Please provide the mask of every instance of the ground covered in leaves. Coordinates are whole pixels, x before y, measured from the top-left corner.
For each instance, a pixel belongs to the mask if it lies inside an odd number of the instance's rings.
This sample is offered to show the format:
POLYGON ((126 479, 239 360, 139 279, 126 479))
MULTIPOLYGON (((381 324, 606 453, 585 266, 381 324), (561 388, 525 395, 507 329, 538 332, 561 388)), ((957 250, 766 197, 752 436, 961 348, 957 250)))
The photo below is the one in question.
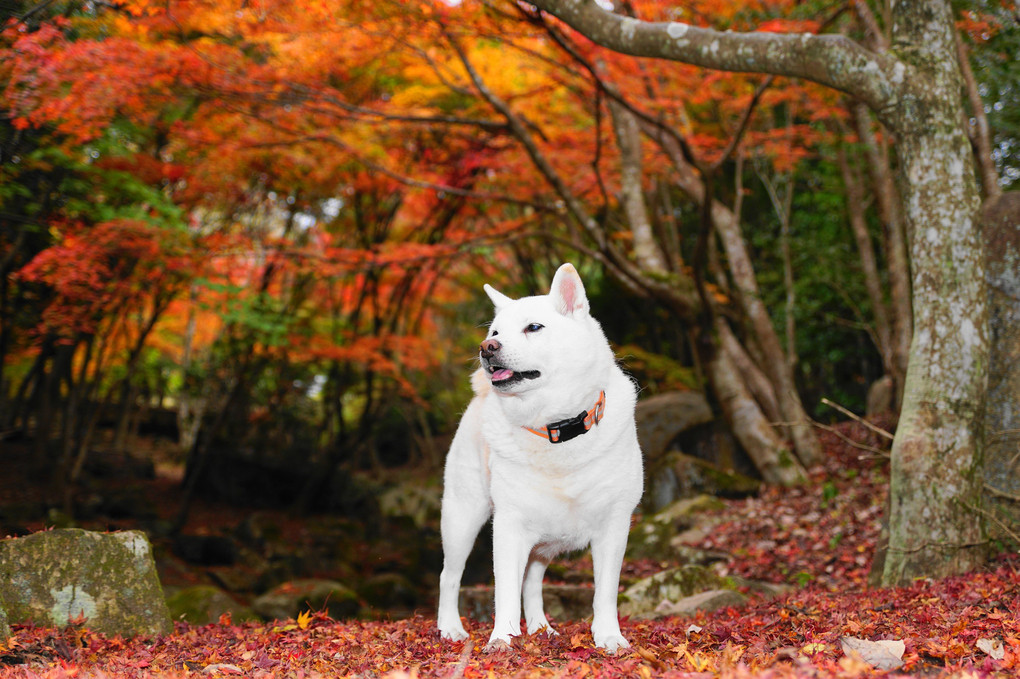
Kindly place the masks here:
MULTIPOLYGON (((0 646, 0 677, 284 676, 501 677, 817 677, 906 676, 929 677, 1012 677, 1020 674, 1020 559, 1007 555, 995 559, 983 572, 894 589, 869 588, 867 583, 886 496, 886 475, 881 458, 866 457, 834 435, 825 438, 830 460, 811 486, 793 490, 769 489, 756 498, 729 502, 715 517, 717 524, 697 546, 731 555, 718 566, 731 575, 792 585, 788 593, 772 600, 753 596, 749 605, 689 617, 623 621, 623 630, 634 646, 614 656, 593 648, 586 621, 558 621, 559 636, 536 635, 518 638, 509 652, 483 653, 489 627, 468 620, 469 642, 441 643, 429 611, 397 622, 336 622, 320 614, 288 621, 236 624, 228 619, 201 627, 178 623, 173 635, 125 641, 74 628, 59 630, 15 627, 13 639, 0 646)), ((867 431, 858 425, 842 427, 842 435, 866 441, 867 431)), ((638 573, 655 569, 663 564, 631 563, 627 568, 638 573)))

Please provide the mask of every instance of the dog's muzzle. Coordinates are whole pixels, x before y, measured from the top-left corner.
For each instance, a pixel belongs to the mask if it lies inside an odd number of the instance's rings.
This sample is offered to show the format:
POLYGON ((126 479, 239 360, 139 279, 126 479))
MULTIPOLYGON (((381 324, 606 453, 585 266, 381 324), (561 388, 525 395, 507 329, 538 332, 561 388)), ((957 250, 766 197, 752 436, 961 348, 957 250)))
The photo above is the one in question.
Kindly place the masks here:
POLYGON ((525 371, 517 371, 500 364, 497 354, 501 350, 502 346, 498 340, 490 338, 483 341, 479 348, 479 353, 483 367, 489 375, 490 380, 494 387, 505 388, 524 380, 531 380, 539 378, 541 373, 535 370, 525 371))

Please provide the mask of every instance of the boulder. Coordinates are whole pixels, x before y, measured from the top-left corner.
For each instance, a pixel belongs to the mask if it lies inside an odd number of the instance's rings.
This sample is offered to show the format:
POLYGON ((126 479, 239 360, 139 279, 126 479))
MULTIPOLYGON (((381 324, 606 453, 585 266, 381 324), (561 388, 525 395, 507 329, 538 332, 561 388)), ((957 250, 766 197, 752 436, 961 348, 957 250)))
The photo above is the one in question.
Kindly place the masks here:
POLYGON ((459 609, 461 616, 481 622, 492 622, 494 611, 493 586, 488 585, 461 586, 459 597, 459 609))
POLYGON ((157 575, 150 545, 144 534, 138 531, 102 533, 73 529, 60 529, 0 541, 0 596, 11 622, 62 626, 83 617, 87 628, 106 634, 127 636, 164 634, 172 631, 172 624, 157 575))
POLYGON ((867 392, 866 399, 865 415, 867 419, 872 420, 878 416, 893 410, 895 398, 895 384, 893 378, 889 375, 884 375, 871 383, 867 392))
POLYGON ((682 496, 687 497, 697 493, 703 493, 726 498, 743 498, 758 494, 762 485, 762 481, 732 468, 724 468, 717 464, 677 452, 669 455, 667 459, 680 480, 680 488, 682 496))
POLYGON ((698 391, 675 391, 659 394, 639 401, 635 411, 639 442, 646 459, 655 460, 662 456, 676 437, 681 433, 698 425, 705 424, 712 421, 714 417, 708 402, 703 393, 698 391))
POLYGON ((11 634, 5 611, 3 605, 2 600, 0 600, 0 644, 9 638, 11 634))
POLYGON ((253 603, 253 609, 259 616, 267 620, 295 618, 299 613, 307 611, 326 611, 329 616, 337 620, 356 617, 361 608, 358 595, 347 587, 337 581, 313 579, 303 579, 286 582, 260 596, 253 603))
POLYGON ((557 622, 584 620, 590 618, 593 614, 594 587, 590 580, 583 584, 544 585, 543 590, 543 599, 545 611, 548 617, 557 622))
MULTIPOLYGON (((592 617, 594 589, 590 581, 585 584, 544 584, 543 589, 543 598, 545 613, 554 623, 558 622, 583 620, 592 617)), ((461 615, 480 622, 491 622, 493 618, 494 602, 494 591, 492 585, 463 586, 460 593, 460 609, 461 615)))
POLYGON ((418 594, 414 586, 409 579, 397 573, 382 573, 373 576, 364 581, 357 589, 359 596, 370 606, 378 611, 387 611, 394 617, 409 617, 419 600, 418 594))
POLYGON ((643 617, 691 616, 700 611, 709 612, 731 606, 741 606, 747 602, 747 597, 737 591, 729 589, 715 589, 694 594, 676 601, 664 601, 657 606, 650 616, 643 617))
POLYGON ((203 625, 218 621, 222 615, 229 614, 234 622, 253 621, 258 619, 251 609, 238 603, 226 593, 216 587, 207 585, 199 585, 178 590, 167 597, 167 606, 173 620, 183 620, 194 625, 203 625))
POLYGON ((627 588, 620 596, 619 615, 637 618, 650 618, 659 617, 655 610, 666 602, 676 602, 695 594, 710 590, 725 589, 732 589, 732 583, 704 567, 695 565, 686 565, 660 572, 639 581, 627 588))
POLYGON ((746 495, 756 490, 756 467, 721 420, 716 419, 704 394, 698 391, 678 391, 664 393, 639 401, 635 413, 639 440, 645 460, 646 488, 642 504, 646 512, 657 511, 677 499, 701 492, 732 496, 746 495))
POLYGON ((647 516, 632 528, 628 540, 626 556, 631 559, 649 558, 664 561, 676 560, 678 554, 678 545, 674 544, 674 538, 702 522, 700 515, 707 511, 724 508, 722 501, 706 494, 679 500, 653 515, 647 516))

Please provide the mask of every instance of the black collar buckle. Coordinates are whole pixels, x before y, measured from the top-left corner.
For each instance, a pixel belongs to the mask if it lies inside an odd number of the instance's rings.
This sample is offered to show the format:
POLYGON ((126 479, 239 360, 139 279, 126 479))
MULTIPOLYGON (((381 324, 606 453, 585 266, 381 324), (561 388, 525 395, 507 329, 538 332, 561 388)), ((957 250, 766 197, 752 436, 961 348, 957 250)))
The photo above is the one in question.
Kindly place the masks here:
POLYGON ((562 420, 545 425, 548 431, 548 438, 551 443, 561 443, 572 439, 586 433, 591 427, 589 412, 584 411, 574 417, 562 420))

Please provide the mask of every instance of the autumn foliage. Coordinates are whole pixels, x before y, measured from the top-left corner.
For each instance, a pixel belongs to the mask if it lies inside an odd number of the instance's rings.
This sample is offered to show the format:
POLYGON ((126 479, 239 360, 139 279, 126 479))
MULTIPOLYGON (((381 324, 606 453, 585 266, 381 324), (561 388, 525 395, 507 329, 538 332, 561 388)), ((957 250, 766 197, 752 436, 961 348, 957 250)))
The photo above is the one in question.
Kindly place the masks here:
MULTIPOLYGON (((57 3, 45 11, 28 7, 7 21, 0 35, 0 83, 11 149, 3 164, 3 214, 18 216, 0 238, 10 256, 6 262, 4 368, 9 392, 23 395, 67 358, 81 368, 64 381, 85 400, 114 401, 148 392, 182 399, 233 403, 232 384, 276 381, 276 397, 299 409, 315 379, 332 395, 313 427, 365 438, 364 425, 395 403, 422 396, 429 371, 450 360, 448 343, 422 339, 443 331, 468 333, 456 320, 470 290, 486 279, 526 278, 532 289, 543 283, 534 270, 590 255, 607 242, 627 256, 635 235, 621 212, 621 163, 608 105, 619 99, 638 116, 649 139, 670 135, 698 167, 729 160, 748 164, 765 182, 794 184, 797 167, 819 162, 836 144, 855 141, 843 95, 804 82, 763 79, 611 54, 523 4, 469 2, 210 2, 181 0, 88 5, 57 3), (567 195, 599 218, 599 234, 581 229, 567 195), (213 375, 200 395, 193 385, 213 375), (288 374, 307 387, 286 386, 288 374)), ((802 32, 832 30, 823 13, 790 1, 674 3, 646 0, 629 9, 651 20, 677 19, 721 29, 802 32)), ((677 191, 671 145, 645 143, 642 181, 671 271, 689 275, 697 239, 696 188, 677 191)), ((732 206, 753 195, 738 179, 719 196, 732 206)), ((714 299, 733 307, 725 272, 715 274, 714 299)), ((317 445, 326 450, 350 443, 328 433, 317 445)), ((968 31, 986 30, 974 14, 968 31)), ((751 211, 763 211, 761 187, 751 211)), ((686 361, 694 348, 676 347, 686 361)), ((754 245, 768 259, 771 245, 754 245)), ((87 440, 64 443, 85 449, 87 440)))

